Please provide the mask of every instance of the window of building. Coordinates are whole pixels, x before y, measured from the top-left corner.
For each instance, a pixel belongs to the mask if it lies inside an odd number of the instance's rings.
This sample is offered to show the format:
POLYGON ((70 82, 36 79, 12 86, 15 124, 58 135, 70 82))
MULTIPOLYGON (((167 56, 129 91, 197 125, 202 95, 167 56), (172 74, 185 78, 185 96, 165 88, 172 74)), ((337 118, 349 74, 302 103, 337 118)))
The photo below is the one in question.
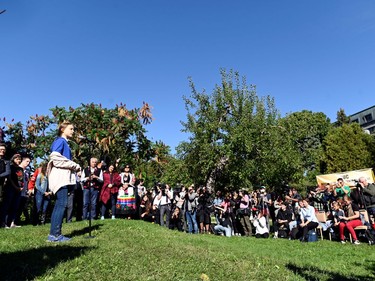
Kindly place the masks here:
POLYGON ((358 118, 355 119, 350 122, 357 123, 359 122, 358 118))
POLYGON ((363 117, 363 121, 365 122, 369 122, 373 120, 371 112, 370 114, 368 114, 363 117))

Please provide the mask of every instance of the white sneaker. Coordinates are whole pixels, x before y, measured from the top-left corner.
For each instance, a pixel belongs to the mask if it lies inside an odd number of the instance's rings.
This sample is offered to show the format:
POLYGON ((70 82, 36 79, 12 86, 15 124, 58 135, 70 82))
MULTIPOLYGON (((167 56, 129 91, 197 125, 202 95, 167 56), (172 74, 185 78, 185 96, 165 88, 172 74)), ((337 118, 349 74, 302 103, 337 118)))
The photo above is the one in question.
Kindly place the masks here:
POLYGON ((115 216, 112 216, 111 219, 114 220, 115 218, 115 216))
POLYGON ((361 243, 357 240, 356 239, 353 243, 353 244, 358 245, 361 243))
POLYGON ((105 219, 104 216, 101 216, 101 220, 104 220, 105 219))

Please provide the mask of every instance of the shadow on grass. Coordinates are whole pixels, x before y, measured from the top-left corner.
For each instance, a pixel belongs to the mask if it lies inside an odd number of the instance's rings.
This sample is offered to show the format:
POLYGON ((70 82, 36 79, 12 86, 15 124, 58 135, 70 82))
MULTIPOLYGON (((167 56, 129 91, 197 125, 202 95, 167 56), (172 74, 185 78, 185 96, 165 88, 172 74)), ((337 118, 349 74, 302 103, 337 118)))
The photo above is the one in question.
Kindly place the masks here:
MULTIPOLYGON (((72 231, 71 233, 66 235, 66 236, 71 237, 80 236, 91 233, 90 232, 90 227, 88 226, 85 227, 81 229, 72 231)), ((94 224, 96 225, 92 225, 91 228, 91 232, 99 229, 104 224, 94 224)))
POLYGON ((351 273, 350 276, 345 275, 338 272, 334 272, 332 271, 319 269, 318 267, 312 266, 300 266, 293 264, 286 264, 286 268, 290 270, 295 274, 298 275, 306 280, 311 281, 325 280, 328 281, 373 281, 375 277, 367 276, 363 276, 355 275, 355 272, 351 273))
POLYGON ((31 280, 43 275, 49 270, 54 268, 58 264, 74 259, 79 256, 83 255, 88 251, 93 249, 93 247, 76 247, 67 245, 53 244, 57 247, 46 246, 34 249, 9 253, 0 253, 0 280, 31 280))

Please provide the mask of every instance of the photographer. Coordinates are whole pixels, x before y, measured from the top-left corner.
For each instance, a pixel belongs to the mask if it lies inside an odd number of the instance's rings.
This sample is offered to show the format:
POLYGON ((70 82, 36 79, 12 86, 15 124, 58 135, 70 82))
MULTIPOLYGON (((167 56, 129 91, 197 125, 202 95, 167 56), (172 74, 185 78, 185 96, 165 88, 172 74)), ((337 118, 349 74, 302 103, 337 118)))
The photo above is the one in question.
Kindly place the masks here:
POLYGON ((363 200, 366 208, 369 214, 375 216, 375 184, 373 183, 369 183, 365 177, 360 177, 358 183, 358 187, 362 193, 363 195, 363 200))
POLYGON ((208 191, 206 187, 202 187, 198 188, 198 209, 197 213, 199 222, 200 232, 203 233, 210 233, 211 217, 211 212, 212 200, 210 192, 208 191))
POLYGON ((228 210, 227 204, 224 204, 223 208, 218 206, 215 206, 216 211, 217 209, 218 215, 218 224, 214 226, 214 228, 215 234, 220 235, 224 235, 227 237, 231 237, 232 235, 232 226, 229 213, 228 210))
POLYGON ((159 194, 157 198, 160 202, 159 201, 160 217, 160 225, 163 226, 165 225, 168 229, 169 227, 170 221, 171 205, 171 201, 173 197, 173 195, 168 184, 162 184, 160 188, 159 194), (164 220, 164 214, 166 217, 165 223, 164 220))
POLYGON ((197 196, 198 196, 194 189, 194 185, 192 185, 188 187, 188 192, 186 193, 185 202, 186 217, 188 226, 188 233, 193 233, 197 234, 198 232, 198 226, 196 217, 197 211, 197 196))
POLYGON ((246 191, 245 190, 241 190, 239 191, 240 205, 237 214, 240 220, 240 223, 243 229, 245 236, 251 236, 252 234, 252 229, 249 217, 250 215, 250 203, 249 205, 250 200, 248 195, 246 191))
POLYGON ((268 238, 269 236, 269 231, 266 222, 266 218, 263 214, 262 210, 255 212, 253 224, 255 228, 255 234, 256 238, 268 238))
POLYGON ((341 199, 346 195, 350 197, 351 190, 349 186, 344 184, 344 182, 343 178, 338 178, 337 181, 336 187, 333 191, 336 198, 337 199, 341 199))

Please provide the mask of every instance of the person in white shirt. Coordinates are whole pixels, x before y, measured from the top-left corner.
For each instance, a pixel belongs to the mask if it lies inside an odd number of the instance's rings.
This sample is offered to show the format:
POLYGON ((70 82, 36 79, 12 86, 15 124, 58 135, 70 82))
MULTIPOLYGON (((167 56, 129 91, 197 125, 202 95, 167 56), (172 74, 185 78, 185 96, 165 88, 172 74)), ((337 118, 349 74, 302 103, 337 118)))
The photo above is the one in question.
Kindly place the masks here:
POLYGON ((299 225, 300 231, 302 232, 302 236, 301 241, 305 243, 308 239, 308 231, 316 228, 319 224, 318 220, 316 217, 315 212, 315 208, 309 205, 309 203, 308 199, 300 199, 299 202, 302 202, 301 215, 300 214, 301 222, 299 225))
POLYGON ((268 238, 269 236, 269 232, 266 221, 266 217, 264 216, 262 211, 258 211, 258 212, 254 219, 253 224, 255 228, 255 234, 256 238, 268 238))
POLYGON ((162 184, 160 190, 159 195, 158 193, 157 199, 161 201, 159 202, 160 218, 160 225, 164 227, 164 214, 166 217, 165 225, 168 229, 169 228, 170 218, 171 206, 171 202, 173 195, 168 185, 164 184, 162 184))

